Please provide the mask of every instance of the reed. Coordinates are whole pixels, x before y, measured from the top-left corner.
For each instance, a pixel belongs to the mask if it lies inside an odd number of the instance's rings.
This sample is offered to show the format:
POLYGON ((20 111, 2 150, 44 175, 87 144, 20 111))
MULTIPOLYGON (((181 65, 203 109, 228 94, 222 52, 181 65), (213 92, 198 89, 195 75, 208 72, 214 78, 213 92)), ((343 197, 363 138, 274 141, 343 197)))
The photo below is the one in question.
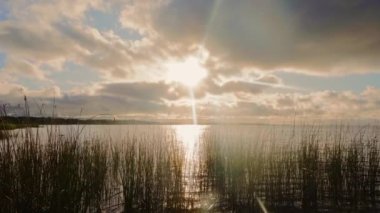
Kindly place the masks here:
POLYGON ((198 211, 266 212, 276 212, 369 211, 375 212, 379 210, 379 164, 380 156, 377 130, 371 132, 370 127, 362 128, 358 131, 342 126, 324 130, 322 126, 295 127, 294 134, 288 135, 281 131, 267 130, 255 137, 240 134, 221 132, 212 126, 200 136, 198 159, 194 169, 186 171, 186 151, 174 134, 162 132, 147 134, 131 132, 124 138, 119 141, 82 135, 79 127, 64 135, 57 126, 48 126, 46 137, 36 130, 27 128, 11 134, 0 141, 0 200, 1 212, 112 212, 116 211, 135 212, 198 211), (189 175, 196 181, 195 188, 189 188, 189 175), (206 207, 198 204, 208 198, 206 207))
POLYGON ((208 184, 213 190, 218 192, 221 207, 229 211, 260 211, 258 207, 260 202, 264 203, 267 209, 276 212, 288 212, 351 211, 379 211, 379 204, 379 147, 377 132, 370 134, 359 133, 350 135, 345 131, 324 132, 318 127, 307 127, 284 144, 274 142, 267 136, 256 141, 242 139, 230 141, 220 137, 219 133, 209 134, 205 137, 202 154, 204 161, 203 170, 208 172, 208 184))

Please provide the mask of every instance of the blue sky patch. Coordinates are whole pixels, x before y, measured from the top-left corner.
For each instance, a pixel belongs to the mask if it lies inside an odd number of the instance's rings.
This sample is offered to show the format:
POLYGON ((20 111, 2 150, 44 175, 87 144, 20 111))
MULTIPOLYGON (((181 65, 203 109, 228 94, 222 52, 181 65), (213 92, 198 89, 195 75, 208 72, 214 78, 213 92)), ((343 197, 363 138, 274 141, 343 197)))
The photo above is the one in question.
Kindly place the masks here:
POLYGON ((111 30, 113 31, 122 38, 124 39, 131 40, 139 40, 143 37, 136 31, 131 29, 127 29, 122 27, 119 21, 120 9, 112 8, 111 10, 105 11, 91 9, 87 11, 86 16, 86 20, 85 20, 87 24, 99 30, 100 31, 106 31, 111 30))
POLYGON ((32 78, 25 76, 21 76, 17 79, 16 83, 20 84, 31 90, 37 90, 52 86, 50 82, 34 79, 30 79, 32 78))
POLYGON ((0 53, 0 69, 1 69, 5 66, 6 58, 6 54, 1 52, 0 53))
POLYGON ((9 15, 9 10, 8 6, 4 1, 0 1, 0 21, 8 19, 9 15))

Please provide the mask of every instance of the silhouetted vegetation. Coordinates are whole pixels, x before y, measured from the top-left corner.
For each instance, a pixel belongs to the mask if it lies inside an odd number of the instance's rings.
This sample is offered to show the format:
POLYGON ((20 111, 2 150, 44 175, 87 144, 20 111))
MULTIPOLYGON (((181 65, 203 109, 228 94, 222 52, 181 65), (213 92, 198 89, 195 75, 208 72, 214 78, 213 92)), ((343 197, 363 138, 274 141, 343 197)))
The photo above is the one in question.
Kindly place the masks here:
POLYGON ((347 131, 351 131, 350 127, 346 132, 341 130, 328 134, 313 127, 291 138, 287 143, 279 144, 270 140, 270 136, 262 142, 242 141, 231 141, 216 134, 209 134, 203 139, 204 143, 202 154, 203 158, 203 171, 207 174, 205 180, 219 196, 220 207, 225 210, 239 212, 243 211, 250 212, 257 210, 260 202, 265 204, 266 208, 274 212, 343 212, 347 211, 374 212, 379 211, 380 191, 379 157, 380 157, 379 143, 376 131, 371 134, 363 132, 369 130, 369 126, 350 138, 347 131))
POLYGON ((145 211, 171 209, 185 209, 182 198, 183 192, 182 175, 182 156, 175 143, 168 141, 162 141, 158 143, 152 143, 156 140, 147 141, 140 137, 132 136, 117 146, 111 145, 106 141, 100 141, 96 139, 89 141, 80 141, 75 137, 64 137, 53 127, 47 141, 40 141, 38 133, 33 133, 28 129, 22 130, 23 134, 0 141, 0 202, 1 210, 7 212, 100 212, 104 210, 123 209, 130 211, 135 210, 145 211))
POLYGON ((356 135, 351 128, 341 126, 328 131, 322 131, 320 127, 294 127, 300 130, 283 138, 281 142, 269 132, 256 138, 222 134, 211 127, 200 136, 198 159, 189 159, 198 162, 190 174, 186 174, 186 152, 174 133, 168 135, 167 132, 134 135, 133 131, 120 141, 95 137, 91 138, 79 139, 80 127, 69 134, 61 132, 57 126, 48 126, 48 137, 44 142, 39 131, 28 128, 18 131, 18 135, 0 140, 0 204, 2 212, 75 212, 154 211, 202 211, 262 212, 265 208, 271 212, 319 212, 334 211, 375 212, 379 210, 380 193, 379 172, 380 148, 377 136, 378 131, 369 127, 358 130, 356 135), (189 189, 189 176, 191 175, 196 184, 189 189))

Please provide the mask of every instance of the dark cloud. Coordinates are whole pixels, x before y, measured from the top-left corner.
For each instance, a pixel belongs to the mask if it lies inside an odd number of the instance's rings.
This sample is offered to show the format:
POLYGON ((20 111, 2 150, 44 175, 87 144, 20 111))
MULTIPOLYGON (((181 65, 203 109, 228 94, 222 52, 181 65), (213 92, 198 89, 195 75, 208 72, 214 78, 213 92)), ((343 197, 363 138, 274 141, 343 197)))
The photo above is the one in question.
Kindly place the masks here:
POLYGON ((169 84, 164 82, 132 82, 128 83, 115 83, 103 85, 103 87, 97 93, 110 95, 114 96, 127 97, 133 99, 148 100, 155 101, 159 101, 163 99, 170 100, 176 100, 181 98, 188 97, 188 91, 182 86, 173 84, 169 84))
POLYGON ((332 73, 365 72, 374 72, 380 70, 380 35, 379 16, 380 2, 373 0, 353 0, 349 1, 327 0, 316 1, 308 0, 293 0, 285 1, 263 0, 241 0, 233 1, 199 0, 188 1, 184 0, 173 0, 154 11, 150 11, 153 13, 152 26, 154 30, 173 43, 180 45, 204 44, 213 56, 217 57, 222 61, 227 61, 235 64, 239 67, 257 67, 263 69, 289 69, 307 73, 317 73, 321 74, 332 73))
POLYGON ((344 1, 336 0, 321 0, 317 1, 309 0, 288 0, 288 8, 291 12, 298 13, 300 18, 298 21, 299 28, 303 28, 305 33, 313 34, 317 37, 322 33, 328 33, 341 30, 341 29, 346 28, 346 29, 359 24, 372 25, 376 28, 376 23, 380 22, 380 16, 377 11, 380 7, 380 2, 376 0, 348 0, 344 1))
POLYGON ((5 52, 13 56, 20 56, 25 58, 33 59, 48 60, 67 54, 70 46, 67 42, 61 35, 50 28, 43 25, 38 27, 27 23, 14 21, 4 21, 0 23, 0 49, 5 52))
POLYGON ((76 96, 65 96, 56 100, 56 104, 60 113, 64 115, 64 114, 75 115, 79 115, 79 113, 82 109, 84 115, 111 114, 116 114, 114 115, 123 114, 155 114, 160 113, 166 109, 167 107, 164 103, 147 100, 138 100, 126 97, 122 97, 102 95, 89 96, 80 95, 76 96))
POLYGON ((261 77, 256 80, 263 83, 273 84, 275 85, 277 84, 281 84, 282 82, 282 80, 278 77, 274 75, 265 75, 261 77))
MULTIPOLYGON (((96 94, 102 94, 121 97, 127 97, 132 99, 158 101, 166 100, 173 101, 181 99, 188 99, 190 96, 190 90, 184 86, 173 82, 171 83, 166 83, 162 81, 160 82, 138 82, 116 83, 104 84, 100 89, 96 91, 96 94)), ((254 95, 261 93, 270 86, 258 84, 250 82, 240 81, 228 81, 220 85, 216 83, 211 79, 207 79, 198 87, 194 89, 194 94, 197 99, 203 99, 207 94, 218 95, 233 93, 231 94, 242 92, 254 95)))

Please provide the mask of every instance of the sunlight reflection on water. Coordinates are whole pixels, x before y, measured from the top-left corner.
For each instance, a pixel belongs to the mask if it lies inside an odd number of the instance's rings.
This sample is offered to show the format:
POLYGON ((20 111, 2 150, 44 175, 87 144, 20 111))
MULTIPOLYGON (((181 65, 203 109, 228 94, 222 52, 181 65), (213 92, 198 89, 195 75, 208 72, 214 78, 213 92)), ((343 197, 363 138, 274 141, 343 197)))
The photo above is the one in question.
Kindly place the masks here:
POLYGON ((199 208, 207 210, 214 205, 215 198, 211 195, 204 195, 200 197, 197 193, 199 190, 199 186, 197 174, 199 174, 200 153, 199 149, 201 142, 202 144, 203 135, 206 130, 208 126, 194 125, 182 125, 178 126, 174 126, 172 127, 174 130, 178 141, 182 143, 184 149, 185 155, 184 175, 185 183, 185 191, 189 200, 193 200, 195 205, 190 208, 199 208))
POLYGON ((186 179, 186 191, 192 191, 196 186, 194 174, 196 171, 199 160, 199 145, 202 135, 206 128, 206 126, 194 125, 181 125, 177 126, 172 127, 174 130, 178 141, 181 142, 184 149, 185 154, 185 158, 184 175, 186 179))

